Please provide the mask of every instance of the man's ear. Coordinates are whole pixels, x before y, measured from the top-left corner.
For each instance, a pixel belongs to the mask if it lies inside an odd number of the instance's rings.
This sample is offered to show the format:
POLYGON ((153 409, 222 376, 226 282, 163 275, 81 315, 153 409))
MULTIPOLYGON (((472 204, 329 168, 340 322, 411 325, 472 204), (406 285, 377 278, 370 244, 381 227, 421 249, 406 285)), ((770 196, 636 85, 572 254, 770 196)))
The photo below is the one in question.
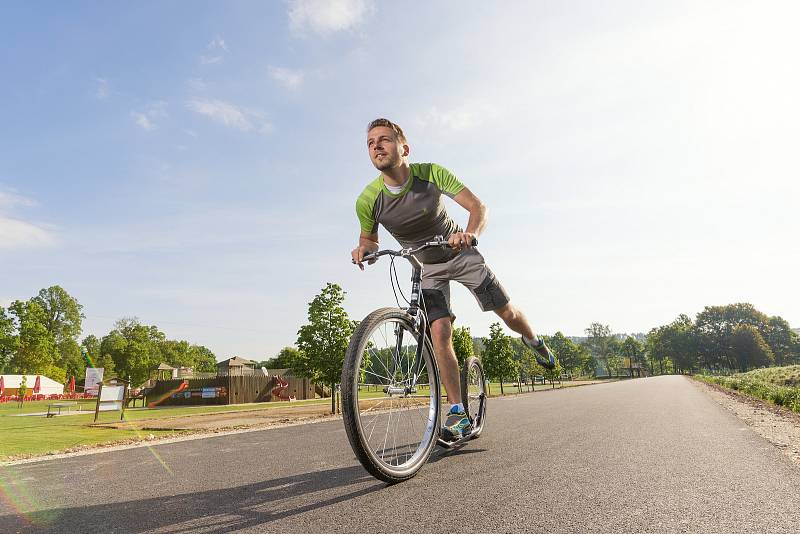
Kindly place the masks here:
POLYGON ((404 144, 403 147, 403 157, 407 157, 409 155, 410 151, 410 147, 406 144, 404 144))

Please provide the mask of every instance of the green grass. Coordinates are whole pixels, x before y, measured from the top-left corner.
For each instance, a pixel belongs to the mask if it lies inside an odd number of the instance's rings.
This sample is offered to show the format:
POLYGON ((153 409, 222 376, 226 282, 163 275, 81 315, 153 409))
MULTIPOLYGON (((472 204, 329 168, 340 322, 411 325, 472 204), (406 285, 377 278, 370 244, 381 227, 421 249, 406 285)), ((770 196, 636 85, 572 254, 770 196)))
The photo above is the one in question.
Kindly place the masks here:
MULTIPOLYGON (((15 402, 0 404, 0 461, 23 455, 39 455, 75 449, 86 446, 134 440, 146 440, 150 433, 156 437, 179 434, 175 431, 142 431, 130 429, 91 426, 94 422, 94 403, 90 401, 81 402, 83 410, 92 410, 82 414, 48 418, 41 416, 14 417, 14 415, 46 412, 48 404, 54 401, 26 402, 22 408, 18 408, 15 402)), ((319 399, 311 401, 281 402, 225 406, 169 407, 150 409, 126 409, 125 419, 129 421, 148 419, 158 419, 190 415, 273 409, 289 405, 308 404, 330 404, 330 399, 319 399)), ((97 422, 119 421, 120 412, 101 412, 97 422)))
POLYGON ((754 397, 791 410, 800 413, 800 365, 766 368, 728 376, 695 375, 696 378, 705 382, 716 384, 749 396, 754 397))

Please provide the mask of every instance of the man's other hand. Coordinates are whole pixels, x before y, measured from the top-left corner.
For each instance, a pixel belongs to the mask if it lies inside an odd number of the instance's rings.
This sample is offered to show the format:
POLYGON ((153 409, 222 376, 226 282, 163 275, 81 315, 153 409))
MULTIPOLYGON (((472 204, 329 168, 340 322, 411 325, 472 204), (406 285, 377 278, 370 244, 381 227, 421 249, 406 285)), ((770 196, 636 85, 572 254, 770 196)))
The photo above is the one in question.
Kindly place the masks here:
MULTIPOLYGON (((357 247, 351 251, 352 261, 354 264, 358 265, 361 270, 364 270, 363 260, 364 256, 374 251, 369 247, 361 245, 357 247)), ((376 260, 374 259, 368 260, 368 264, 373 264, 376 260)))
POLYGON ((448 242, 451 247, 458 250, 473 248, 472 244, 476 237, 475 233, 465 232, 457 232, 450 235, 448 242))

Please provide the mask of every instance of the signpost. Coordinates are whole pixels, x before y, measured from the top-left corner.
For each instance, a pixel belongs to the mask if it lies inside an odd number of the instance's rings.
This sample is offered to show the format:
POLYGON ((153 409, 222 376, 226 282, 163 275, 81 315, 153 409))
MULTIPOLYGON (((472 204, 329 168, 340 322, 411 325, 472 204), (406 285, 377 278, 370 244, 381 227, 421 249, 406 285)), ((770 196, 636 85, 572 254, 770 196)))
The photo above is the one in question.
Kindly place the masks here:
POLYGON ((125 398, 127 391, 127 383, 119 386, 104 385, 101 381, 98 388, 97 402, 94 421, 96 422, 100 411, 121 411, 121 415, 120 420, 124 420, 125 402, 125 398))

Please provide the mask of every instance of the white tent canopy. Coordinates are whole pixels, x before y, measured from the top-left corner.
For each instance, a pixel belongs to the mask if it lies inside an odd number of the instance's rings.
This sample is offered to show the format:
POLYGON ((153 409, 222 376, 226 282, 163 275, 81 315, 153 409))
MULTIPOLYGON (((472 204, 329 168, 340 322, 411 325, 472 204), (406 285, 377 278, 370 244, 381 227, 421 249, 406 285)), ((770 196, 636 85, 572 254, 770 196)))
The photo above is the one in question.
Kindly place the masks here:
MULTIPOLYGON (((19 388, 22 381, 22 376, 27 376, 26 386, 28 391, 27 395, 32 395, 37 375, 13 375, 3 374, 4 386, 6 390, 13 389, 15 390, 19 388)), ((64 393, 64 385, 42 375, 38 375, 40 378, 40 390, 38 394, 48 395, 51 394, 60 394, 64 393)))

